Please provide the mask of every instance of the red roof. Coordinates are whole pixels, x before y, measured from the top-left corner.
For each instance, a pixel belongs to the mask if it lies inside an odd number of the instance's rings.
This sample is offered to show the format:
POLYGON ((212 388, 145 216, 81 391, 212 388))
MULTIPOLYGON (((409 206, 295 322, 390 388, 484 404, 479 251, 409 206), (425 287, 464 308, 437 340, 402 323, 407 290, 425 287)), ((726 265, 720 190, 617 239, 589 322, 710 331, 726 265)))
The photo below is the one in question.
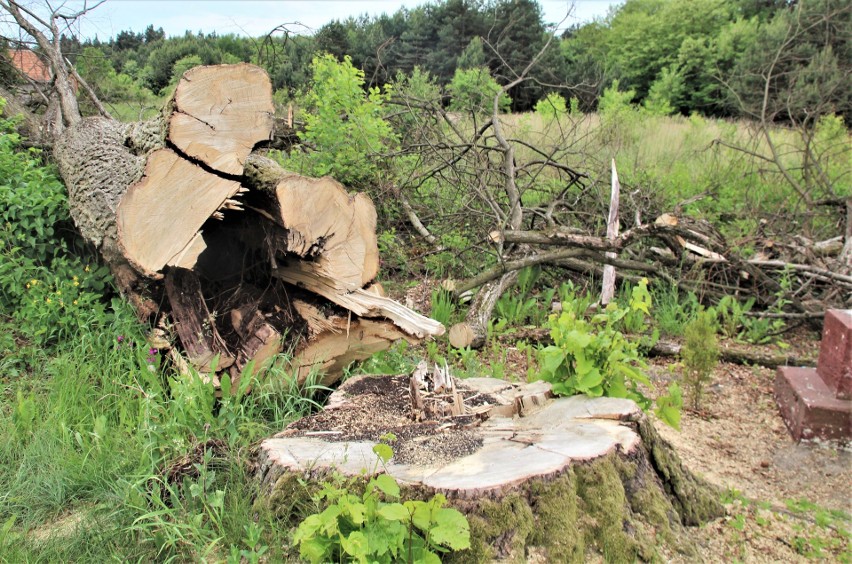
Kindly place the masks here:
POLYGON ((24 49, 11 50, 11 48, 8 53, 10 59, 14 67, 35 82, 49 82, 52 77, 49 67, 41 60, 37 54, 30 50, 24 49))

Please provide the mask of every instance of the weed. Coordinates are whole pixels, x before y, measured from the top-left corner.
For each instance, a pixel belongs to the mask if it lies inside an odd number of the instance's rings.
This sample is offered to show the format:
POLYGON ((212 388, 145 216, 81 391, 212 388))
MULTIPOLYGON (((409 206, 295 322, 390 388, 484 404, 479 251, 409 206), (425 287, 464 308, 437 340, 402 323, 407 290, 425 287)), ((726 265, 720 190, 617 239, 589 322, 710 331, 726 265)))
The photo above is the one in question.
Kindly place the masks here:
MULTIPOLYGON (((620 308, 616 302, 610 303, 604 311, 593 316, 589 321, 577 316, 575 306, 564 304, 562 313, 551 315, 548 324, 554 344, 540 350, 541 379, 551 382, 553 392, 558 395, 586 394, 593 397, 606 396, 634 399, 643 409, 649 409, 653 402, 640 390, 640 385, 650 387, 652 383, 642 371, 647 367, 639 352, 639 342, 628 341, 619 329, 628 315, 634 316, 632 323, 634 327, 645 326, 646 319, 650 315, 646 285, 640 285, 636 297, 632 300, 629 308, 620 308)), ((674 427, 679 425, 681 402, 680 391, 676 383, 669 388, 669 394, 658 397, 656 413, 664 421, 674 427)))
MULTIPOLYGON (((389 349, 385 351, 378 352, 357 366, 356 372, 360 374, 391 374, 410 373, 415 367, 418 360, 409 350, 409 346, 406 341, 402 340, 389 349)), ((437 354, 437 347, 434 352, 437 354)))
POLYGON ((755 298, 750 298, 744 302, 740 302, 735 296, 726 295, 721 299, 716 308, 716 311, 719 318, 720 326, 723 335, 730 339, 734 339, 738 337, 740 333, 740 329, 746 321, 746 315, 752 308, 755 302, 755 298))
POLYGON ((431 317, 448 327, 453 318, 456 310, 455 302, 451 293, 443 289, 432 290, 431 301, 432 306, 431 311, 431 317))
MULTIPOLYGON (((293 541, 299 545, 300 555, 313 563, 333 561, 386 562, 440 562, 439 553, 467 549, 470 545, 469 525, 465 517, 455 509, 445 507, 447 499, 439 493, 426 501, 406 501, 400 504, 400 487, 394 478, 387 474, 380 474, 369 480, 360 496, 351 492, 357 485, 335 474, 331 483, 326 482, 317 497, 316 502, 325 501, 323 510, 304 519, 295 532, 293 541)), ((383 442, 373 447, 382 466, 393 456, 392 448, 383 442)), ((387 439, 396 439, 390 434, 387 439)))
POLYGON ((694 319, 701 307, 696 296, 692 291, 682 295, 675 284, 657 286, 652 293, 654 305, 654 315, 655 323, 662 333, 676 337, 683 336, 687 324, 694 319))

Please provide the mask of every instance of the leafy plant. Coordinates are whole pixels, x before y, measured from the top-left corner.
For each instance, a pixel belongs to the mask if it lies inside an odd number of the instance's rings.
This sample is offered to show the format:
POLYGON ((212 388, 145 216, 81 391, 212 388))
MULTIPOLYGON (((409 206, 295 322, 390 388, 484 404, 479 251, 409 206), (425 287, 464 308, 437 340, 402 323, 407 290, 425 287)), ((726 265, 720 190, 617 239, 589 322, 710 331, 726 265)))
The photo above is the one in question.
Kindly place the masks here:
POLYGON ((539 325, 544 322, 555 292, 553 288, 542 291, 539 295, 532 295, 536 283, 540 277, 541 271, 540 267, 528 267, 519 272, 517 288, 512 292, 504 293, 499 299, 495 307, 496 316, 512 326, 522 325, 529 322, 535 325, 539 325))
POLYGON ((21 139, 13 130, 11 120, 0 120, 0 234, 0 307, 17 321, 16 331, 42 345, 54 344, 63 336, 70 336, 108 316, 102 292, 108 286, 109 276, 107 269, 90 264, 91 260, 75 252, 73 236, 68 235, 71 219, 64 188, 53 169, 43 163, 41 153, 34 149, 20 150, 21 139))
POLYGON ((565 98, 556 92, 551 92, 544 98, 537 102, 534 109, 536 113, 540 115, 547 120, 553 120, 565 115, 568 113, 565 98))
POLYGON ((684 366, 684 381, 689 392, 693 409, 699 409, 705 386, 710 381, 712 373, 718 363, 719 355, 718 344, 716 338, 715 314, 711 311, 702 311, 685 327, 685 340, 681 352, 681 356, 684 366))
POLYGON ((380 182, 381 159, 376 157, 397 141, 390 124, 381 117, 382 104, 390 97, 390 90, 373 87, 364 92, 365 73, 353 65, 348 55, 340 62, 330 53, 313 58, 311 88, 306 97, 308 112, 304 115, 305 129, 298 135, 309 150, 300 157, 304 170, 314 176, 330 175, 344 184, 355 185, 380 182))
POLYGON ((701 309, 701 305, 693 291, 682 295, 674 284, 661 287, 656 287, 652 293, 654 301, 653 315, 656 324, 662 333, 673 336, 682 336, 688 323, 693 320, 701 309))
MULTIPOLYGON (((321 512, 308 516, 299 524, 292 541, 298 544, 301 556, 313 563, 333 561, 435 563, 441 563, 440 553, 470 548, 469 524, 464 516, 455 509, 445 507, 447 499, 439 493, 426 501, 400 501, 400 487, 394 478, 387 474, 380 474, 369 480, 361 495, 352 494, 355 484, 336 477, 336 483, 326 483, 318 495, 318 501, 325 501, 326 506, 321 512)), ((391 447, 383 442, 372 448, 381 462, 385 464, 393 454, 391 447)))
MULTIPOLYGON (((652 405, 652 401, 641 391, 640 386, 651 387, 651 382, 642 371, 648 367, 639 353, 639 343, 628 341, 619 329, 628 314, 649 316, 647 303, 642 298, 632 302, 630 308, 623 308, 613 301, 604 311, 595 315, 588 321, 577 315, 571 304, 564 304, 562 313, 550 315, 548 323, 553 344, 540 350, 540 378, 550 382, 554 393, 558 395, 586 394, 593 397, 606 396, 632 399, 647 411, 652 405)), ((658 398, 656 412, 661 419, 676 429, 679 425, 681 401, 679 388, 674 384, 669 390, 669 394, 658 398)))
POLYGON ((451 96, 449 108, 453 111, 466 111, 479 114, 492 114, 495 96, 498 96, 498 111, 503 112, 508 111, 512 101, 492 76, 488 68, 483 66, 469 69, 456 69, 452 80, 447 88, 451 96))
POLYGON ((751 310, 755 303, 755 298, 750 298, 744 302, 740 302, 735 296, 725 295, 719 302, 716 308, 716 312, 719 317, 721 331, 725 337, 732 339, 737 338, 740 333, 740 329, 746 321, 746 314, 751 310))

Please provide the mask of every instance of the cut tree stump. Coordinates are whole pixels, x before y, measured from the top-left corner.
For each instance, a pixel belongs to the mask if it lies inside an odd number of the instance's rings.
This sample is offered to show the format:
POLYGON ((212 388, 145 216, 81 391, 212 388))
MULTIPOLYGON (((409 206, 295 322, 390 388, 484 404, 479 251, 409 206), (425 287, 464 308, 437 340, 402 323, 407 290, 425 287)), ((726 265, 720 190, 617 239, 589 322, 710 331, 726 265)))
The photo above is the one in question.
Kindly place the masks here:
POLYGON ((608 561, 652 560, 679 552, 695 557, 695 549, 684 536, 684 527, 701 524, 723 513, 716 491, 684 468, 670 446, 659 437, 650 419, 630 400, 578 397, 550 399, 549 383, 514 384, 490 378, 456 380, 440 387, 422 365, 414 374, 398 376, 362 376, 346 381, 331 397, 324 411, 291 424, 285 431, 261 443, 258 475, 265 493, 258 499, 281 517, 299 520, 298 509, 310 494, 311 484, 318 485, 332 470, 353 477, 387 472, 401 484, 405 497, 422 499, 440 491, 452 505, 467 514, 471 526, 472 549, 453 556, 456 560, 482 562, 497 558, 581 561, 601 555, 608 561), (393 458, 382 468, 371 449, 388 431, 396 435, 393 458), (445 409, 425 407, 431 402, 445 405, 445 409))
POLYGON ((331 178, 312 179, 289 172, 262 154, 273 133, 272 86, 266 72, 250 64, 195 67, 184 74, 161 116, 146 122, 125 125, 106 118, 87 118, 67 129, 53 151, 68 189, 72 216, 83 235, 98 248, 114 274, 118 285, 143 318, 162 328, 185 353, 191 366, 218 382, 224 373, 235 380, 253 360, 255 369, 262 368, 281 351, 291 351, 293 376, 303 383, 311 371, 324 371, 323 383, 334 383, 348 364, 387 348, 399 338, 414 342, 444 333, 444 326, 381 295, 375 282, 379 266, 375 208, 367 194, 352 194, 331 178))

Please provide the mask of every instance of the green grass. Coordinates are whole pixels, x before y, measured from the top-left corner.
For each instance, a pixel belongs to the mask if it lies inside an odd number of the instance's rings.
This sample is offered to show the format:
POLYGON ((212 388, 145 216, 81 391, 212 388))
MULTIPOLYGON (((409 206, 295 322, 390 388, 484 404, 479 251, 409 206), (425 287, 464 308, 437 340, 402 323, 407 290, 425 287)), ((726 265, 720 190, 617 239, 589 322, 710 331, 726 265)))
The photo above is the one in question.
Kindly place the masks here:
MULTIPOLYGON (((117 313, 112 323, 90 332, 83 331, 52 349, 31 349, 19 334, 19 350, 6 350, 1 362, 7 365, 11 355, 17 355, 21 371, 0 377, 0 499, 0 523, 12 523, 0 540, 0 561, 82 561, 226 558, 232 546, 243 551, 246 524, 258 522, 264 532, 263 543, 282 559, 287 545, 285 532, 263 522, 267 517, 250 506, 257 486, 246 465, 250 445, 317 406, 309 397, 318 388, 296 389, 279 362, 261 382, 249 374, 243 383, 253 381, 255 388, 251 396, 239 391, 225 400, 217 400, 212 384, 174 374, 167 365, 149 369, 147 346, 128 309, 117 313), (225 444, 224 452, 194 461, 196 476, 169 485, 162 470, 212 438, 225 444)), ((2 331, 14 334, 15 328, 5 323, 2 331)))

